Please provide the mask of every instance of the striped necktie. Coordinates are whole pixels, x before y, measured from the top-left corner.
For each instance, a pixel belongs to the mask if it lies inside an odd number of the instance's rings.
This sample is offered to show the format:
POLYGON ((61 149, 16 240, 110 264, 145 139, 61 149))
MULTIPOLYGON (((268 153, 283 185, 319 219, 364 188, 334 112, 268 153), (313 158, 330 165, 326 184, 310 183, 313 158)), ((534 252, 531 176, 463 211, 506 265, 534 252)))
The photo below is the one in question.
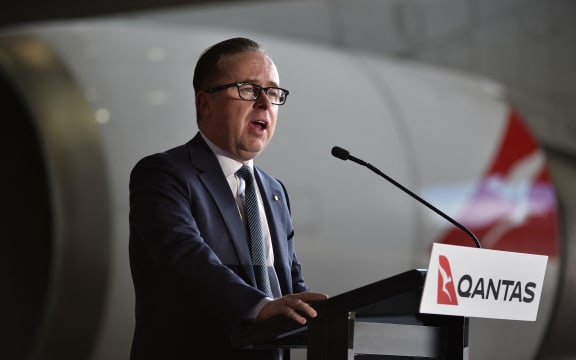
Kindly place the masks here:
POLYGON ((265 254, 265 248, 257 196, 253 177, 249 167, 243 165, 237 172, 238 176, 244 180, 245 184, 245 194, 244 198, 245 202, 245 210, 246 219, 250 241, 250 247, 252 262, 256 278, 258 288, 270 296, 272 295, 268 271, 268 267, 265 254))

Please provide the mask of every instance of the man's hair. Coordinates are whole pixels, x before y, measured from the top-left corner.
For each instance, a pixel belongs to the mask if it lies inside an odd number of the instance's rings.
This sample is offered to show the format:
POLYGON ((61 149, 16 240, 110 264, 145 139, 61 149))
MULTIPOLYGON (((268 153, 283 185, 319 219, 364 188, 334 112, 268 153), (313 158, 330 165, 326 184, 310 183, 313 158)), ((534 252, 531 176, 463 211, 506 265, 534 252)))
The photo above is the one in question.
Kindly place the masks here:
POLYGON ((196 93, 201 90, 206 90, 208 86, 214 86, 216 82, 222 73, 222 62, 224 58, 244 52, 258 52, 264 54, 267 52, 256 42, 247 38, 237 37, 222 41, 206 49, 201 55, 198 60, 194 72, 193 85, 196 93))

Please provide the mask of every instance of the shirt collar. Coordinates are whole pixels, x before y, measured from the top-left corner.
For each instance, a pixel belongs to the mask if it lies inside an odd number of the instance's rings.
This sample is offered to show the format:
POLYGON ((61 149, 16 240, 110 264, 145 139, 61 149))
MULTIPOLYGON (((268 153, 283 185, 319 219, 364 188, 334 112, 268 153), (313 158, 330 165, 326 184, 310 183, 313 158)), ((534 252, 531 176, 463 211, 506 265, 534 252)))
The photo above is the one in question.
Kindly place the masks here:
POLYGON ((215 155, 226 177, 233 176, 239 168, 243 165, 248 166, 253 173, 253 158, 245 162, 240 162, 236 160, 228 153, 216 145, 211 141, 200 131, 200 134, 209 147, 215 155))

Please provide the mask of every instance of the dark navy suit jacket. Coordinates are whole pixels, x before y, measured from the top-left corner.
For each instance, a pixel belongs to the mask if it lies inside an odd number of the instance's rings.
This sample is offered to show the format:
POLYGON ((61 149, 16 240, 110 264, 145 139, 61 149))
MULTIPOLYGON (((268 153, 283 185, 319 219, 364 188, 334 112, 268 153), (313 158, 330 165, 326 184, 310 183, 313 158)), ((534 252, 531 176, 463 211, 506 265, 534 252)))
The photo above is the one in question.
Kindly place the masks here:
MULTIPOLYGON (((235 324, 247 314, 265 295, 255 288, 255 277, 252 269, 247 235, 232 192, 216 157, 198 133, 193 139, 186 144, 162 153, 151 155, 139 161, 132 171, 130 179, 130 262, 136 297, 136 324, 132 348, 132 359, 271 359, 269 352, 253 350, 234 350, 230 343, 230 336, 235 324)), ((270 230, 275 260, 274 266, 283 295, 293 293, 307 291, 294 249, 294 232, 286 190, 280 182, 255 167, 255 175, 262 196, 270 230)))

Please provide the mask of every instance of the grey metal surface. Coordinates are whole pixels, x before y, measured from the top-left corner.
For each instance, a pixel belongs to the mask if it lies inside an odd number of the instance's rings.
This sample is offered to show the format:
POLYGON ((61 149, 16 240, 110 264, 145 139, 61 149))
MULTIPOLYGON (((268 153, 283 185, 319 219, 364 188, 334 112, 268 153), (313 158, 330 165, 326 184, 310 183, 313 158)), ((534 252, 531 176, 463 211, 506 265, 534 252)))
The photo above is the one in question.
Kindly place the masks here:
POLYGON ((414 325, 367 322, 358 321, 354 323, 354 329, 353 352, 357 354, 376 354, 402 356, 423 357, 429 357, 433 358, 439 356, 440 352, 438 346, 440 335, 440 328, 414 325))

